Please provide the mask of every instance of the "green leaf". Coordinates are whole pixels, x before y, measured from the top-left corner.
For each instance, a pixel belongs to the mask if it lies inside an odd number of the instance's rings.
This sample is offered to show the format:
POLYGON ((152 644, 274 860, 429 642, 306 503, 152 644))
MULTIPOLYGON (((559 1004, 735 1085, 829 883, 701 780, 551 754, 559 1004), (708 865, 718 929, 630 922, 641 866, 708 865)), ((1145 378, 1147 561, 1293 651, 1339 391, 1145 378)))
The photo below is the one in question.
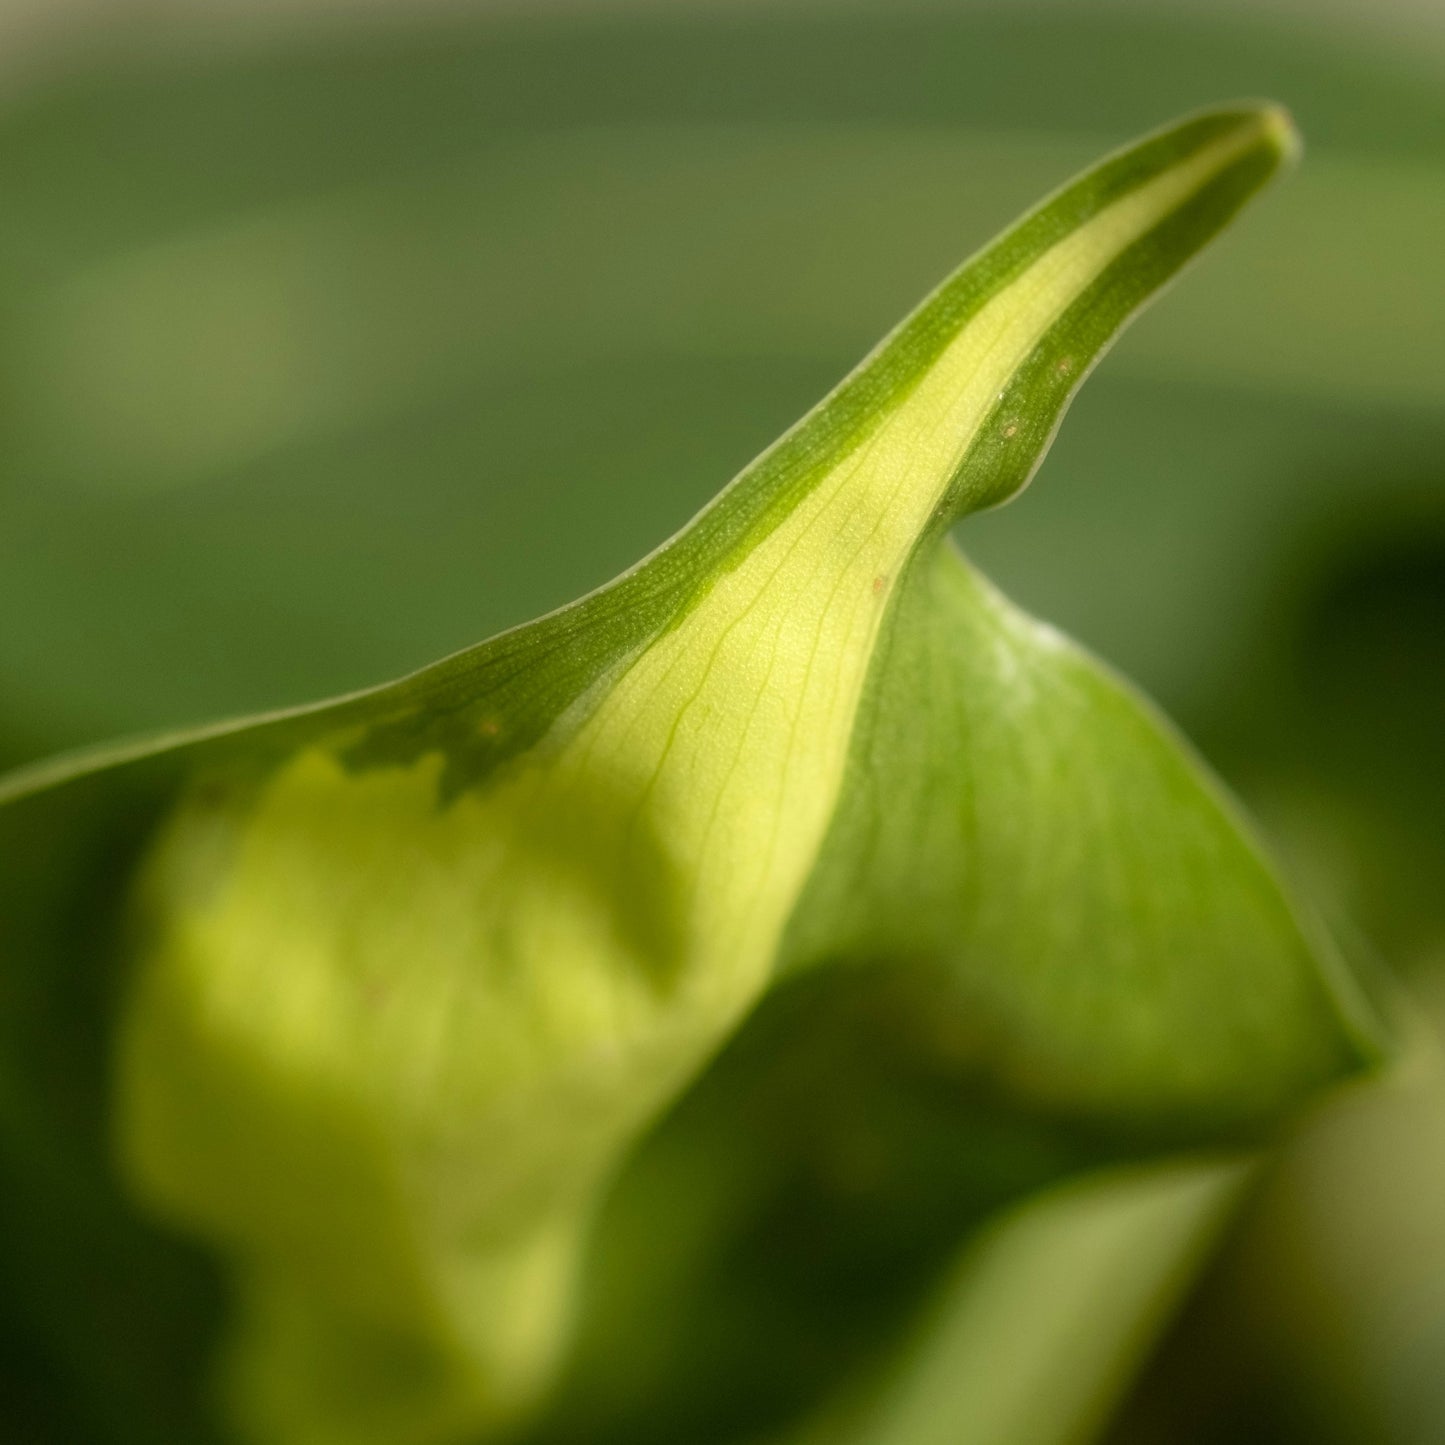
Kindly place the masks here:
POLYGON ((1050 1114, 1165 1141, 1266 1122, 1369 1050, 1368 1013, 1330 939, 1269 870, 1236 810, 1167 723, 1125 684, 1052 629, 1019 613, 945 545, 919 561, 888 621, 859 720, 849 783, 793 924, 787 954, 793 967, 823 960, 896 958, 946 975, 967 1025, 970 1056, 1008 1094, 1050 1114))
POLYGON ((1237 1202, 1250 1173, 1244 1160, 1188 1160, 1094 1174, 1042 1193, 983 1230, 955 1263, 917 1331, 878 1381, 798 1438, 801 1445, 949 1445, 964 1439, 972 1445, 1072 1445, 1095 1437, 1161 1324, 1188 1285, 1237 1202))
MULTIPOLYGON (((677 1097, 782 972, 854 959, 919 971, 959 1036, 956 1069, 1015 1108, 1079 1122, 1102 1138, 1169 1145, 1257 1130, 1318 1086, 1375 1056, 1374 1026, 1348 980, 1200 771, 1144 706, 1051 634, 1011 612, 940 543, 958 516, 1008 501, 1027 484, 1080 380, 1127 319, 1220 229, 1293 150, 1293 131, 1277 109, 1245 106, 1194 116, 1115 155, 1050 198, 948 280, 847 378, 676 537, 624 576, 578 603, 395 684, 328 704, 46 765, 0 781, 3 1124, 8 1170, 22 1182, 11 1246, 45 1262, 26 1288, 43 1307, 74 1238, 144 1291, 153 1271, 115 1263, 159 1244, 128 1219, 103 1164, 111 1130, 128 1187, 153 1218, 205 1242, 226 1265, 238 1304, 224 1374, 227 1415, 245 1437, 307 1445, 451 1441, 508 1425, 544 1394, 568 1341, 577 1271, 598 1202, 638 1136, 677 1097)), ((151 1380, 158 1438, 176 1349, 137 1332, 132 1380, 151 1380)), ((66 1309, 48 1310, 58 1335, 75 1328, 66 1309)))

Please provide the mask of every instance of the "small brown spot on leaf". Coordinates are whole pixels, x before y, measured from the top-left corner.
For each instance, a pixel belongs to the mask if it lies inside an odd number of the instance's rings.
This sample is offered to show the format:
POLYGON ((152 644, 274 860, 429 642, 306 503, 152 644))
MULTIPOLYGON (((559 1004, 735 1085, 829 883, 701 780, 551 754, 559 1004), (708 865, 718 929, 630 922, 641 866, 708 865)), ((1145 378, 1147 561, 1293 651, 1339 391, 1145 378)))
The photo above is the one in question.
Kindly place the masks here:
POLYGON ((387 1006, 391 997, 391 989, 383 980, 376 978, 368 978, 361 981, 359 988, 359 998, 364 1009, 371 1013, 379 1012, 387 1006))

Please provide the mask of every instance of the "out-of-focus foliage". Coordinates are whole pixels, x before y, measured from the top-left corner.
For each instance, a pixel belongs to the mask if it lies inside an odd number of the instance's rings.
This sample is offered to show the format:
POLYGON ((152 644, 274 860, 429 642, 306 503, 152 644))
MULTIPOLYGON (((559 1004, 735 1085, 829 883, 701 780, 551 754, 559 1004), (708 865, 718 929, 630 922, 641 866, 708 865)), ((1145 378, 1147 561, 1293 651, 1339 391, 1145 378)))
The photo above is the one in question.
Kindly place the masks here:
MULTIPOLYGON (((1035 497, 970 529, 969 553, 1011 593, 1102 651, 1161 697, 1258 808, 1321 893, 1427 993, 1442 970, 1445 770, 1440 767, 1445 579, 1445 60, 1280 17, 1059 9, 692 12, 678 6, 633 15, 457 17, 367 35, 337 31, 235 55, 86 49, 62 75, 10 95, 0 127, 0 421, 0 757, 15 762, 93 737, 292 701, 392 674, 578 593, 659 539, 838 374, 870 337, 958 254, 1100 147, 1192 102, 1232 93, 1280 95, 1310 138, 1309 164, 1189 285, 1137 328, 1082 400, 1035 497)), ((1445 1194, 1435 1164, 1439 1091, 1426 1080, 1349 1105, 1302 1140, 1120 1428, 1120 1439, 1431 1441, 1445 1418, 1445 1194)), ((14 1378, 44 1389, 17 1340, 14 1378)))

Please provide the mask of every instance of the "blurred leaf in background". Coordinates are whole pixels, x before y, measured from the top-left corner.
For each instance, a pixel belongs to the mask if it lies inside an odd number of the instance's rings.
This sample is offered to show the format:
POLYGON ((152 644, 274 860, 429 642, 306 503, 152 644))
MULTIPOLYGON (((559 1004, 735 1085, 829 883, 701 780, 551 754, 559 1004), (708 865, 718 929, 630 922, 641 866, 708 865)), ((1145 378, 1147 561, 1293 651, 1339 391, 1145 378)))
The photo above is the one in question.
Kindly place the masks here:
MULTIPOLYGON (((978 520, 968 552, 1011 595, 1101 651, 1161 699, 1258 810, 1328 904, 1362 929, 1426 1002, 1445 996, 1445 767, 1445 45, 1429 11, 1179 7, 819 4, 334 8, 294 23, 284 5, 112 12, 66 34, 57 5, 32 68, 10 74, 0 127, 0 762, 19 762, 82 741, 297 701, 391 676, 580 593, 661 540, 818 393, 961 252, 1101 149, 1190 105, 1232 94, 1278 96, 1292 107, 1310 146, 1304 169, 1165 306, 1143 319, 1082 397, 1030 504, 978 520)), ((1273 1439, 1429 1442, 1445 1431, 1444 1087, 1425 1076, 1327 1114, 1282 1165, 1118 1427, 1120 1441, 1273 1439)))

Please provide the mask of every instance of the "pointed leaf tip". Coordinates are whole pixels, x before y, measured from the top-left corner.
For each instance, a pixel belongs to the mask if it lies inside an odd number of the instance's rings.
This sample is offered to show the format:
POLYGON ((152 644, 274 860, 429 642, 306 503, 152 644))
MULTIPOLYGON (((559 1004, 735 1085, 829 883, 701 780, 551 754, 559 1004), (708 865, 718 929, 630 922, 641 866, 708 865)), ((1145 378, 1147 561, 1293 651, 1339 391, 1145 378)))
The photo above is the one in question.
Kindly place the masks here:
POLYGON ((1303 138, 1289 109, 1279 103, 1267 102, 1261 106, 1260 114, 1265 133, 1273 143, 1285 164, 1297 164, 1303 153, 1303 138))

